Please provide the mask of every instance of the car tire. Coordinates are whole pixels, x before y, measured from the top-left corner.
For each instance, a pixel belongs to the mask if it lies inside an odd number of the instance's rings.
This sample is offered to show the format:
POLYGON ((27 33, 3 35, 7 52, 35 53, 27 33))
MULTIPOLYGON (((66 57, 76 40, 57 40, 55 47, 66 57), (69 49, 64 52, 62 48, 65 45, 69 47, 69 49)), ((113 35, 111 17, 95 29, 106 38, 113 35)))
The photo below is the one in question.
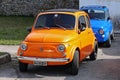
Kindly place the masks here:
POLYGON ((76 50, 74 54, 74 56, 72 62, 70 64, 69 71, 71 75, 77 75, 78 74, 79 66, 79 51, 76 50))
POLYGON ((112 40, 116 39, 114 37, 114 33, 112 33, 111 36, 111 40, 112 40))
POLYGON ((106 42, 105 41, 105 46, 109 48, 110 46, 111 48, 111 42, 112 44, 110 36, 106 42))
POLYGON ((96 43, 92 52, 89 57, 90 57, 90 60, 96 60, 97 58, 98 46, 98 44, 96 43))
POLYGON ((19 63, 19 70, 22 72, 26 72, 28 69, 28 64, 20 62, 19 63))

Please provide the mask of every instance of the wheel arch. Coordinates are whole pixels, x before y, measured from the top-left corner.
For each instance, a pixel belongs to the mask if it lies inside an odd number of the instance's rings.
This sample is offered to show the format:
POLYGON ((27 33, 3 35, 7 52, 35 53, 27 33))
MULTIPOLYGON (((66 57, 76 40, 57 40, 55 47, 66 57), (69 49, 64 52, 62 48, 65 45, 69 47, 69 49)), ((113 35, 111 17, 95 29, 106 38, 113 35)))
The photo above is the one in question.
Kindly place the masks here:
POLYGON ((80 60, 80 50, 77 46, 76 50, 79 52, 79 62, 80 60))
POLYGON ((106 31, 105 33, 105 37, 107 41, 109 38, 110 37, 111 37, 110 31, 106 31))
POLYGON ((98 41, 95 46, 95 48, 98 54, 98 41))
POLYGON ((80 59, 80 51, 79 47, 75 47, 77 48, 74 48, 71 55, 70 54, 71 58, 70 62, 73 60, 74 54, 76 50, 79 52, 79 61, 80 59))
POLYGON ((94 46, 96 52, 98 53, 98 43, 97 39, 95 39, 94 46))

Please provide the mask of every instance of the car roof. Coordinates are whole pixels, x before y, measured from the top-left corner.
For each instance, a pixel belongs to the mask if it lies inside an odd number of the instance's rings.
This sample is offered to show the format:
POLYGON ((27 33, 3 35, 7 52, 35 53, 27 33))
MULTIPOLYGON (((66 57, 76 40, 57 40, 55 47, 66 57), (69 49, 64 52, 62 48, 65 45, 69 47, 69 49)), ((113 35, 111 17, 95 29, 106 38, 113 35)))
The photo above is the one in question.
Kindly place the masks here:
POLYGON ((39 15, 44 14, 59 13, 70 14, 75 14, 73 15, 78 14, 86 14, 86 12, 78 9, 50 9, 52 10, 47 10, 40 13, 39 14, 39 15))
POLYGON ((52 10, 47 10, 44 12, 70 12, 74 13, 79 11, 81 10, 73 9, 50 9, 52 10))
POLYGON ((97 5, 89 5, 87 6, 83 6, 79 9, 81 10, 90 9, 94 9, 103 10, 107 10, 109 9, 105 6, 97 5))

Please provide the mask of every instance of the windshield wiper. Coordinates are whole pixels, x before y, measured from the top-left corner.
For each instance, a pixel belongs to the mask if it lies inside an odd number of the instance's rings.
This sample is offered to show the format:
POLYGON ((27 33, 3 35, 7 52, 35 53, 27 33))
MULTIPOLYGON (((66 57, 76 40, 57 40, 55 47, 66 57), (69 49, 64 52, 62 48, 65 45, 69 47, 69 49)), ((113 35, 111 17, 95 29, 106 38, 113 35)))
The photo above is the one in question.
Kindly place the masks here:
POLYGON ((40 28, 51 29, 49 27, 45 26, 36 26, 36 28, 40 28))
POLYGON ((56 26, 65 30, 66 30, 66 28, 58 24, 55 24, 55 26, 56 26))

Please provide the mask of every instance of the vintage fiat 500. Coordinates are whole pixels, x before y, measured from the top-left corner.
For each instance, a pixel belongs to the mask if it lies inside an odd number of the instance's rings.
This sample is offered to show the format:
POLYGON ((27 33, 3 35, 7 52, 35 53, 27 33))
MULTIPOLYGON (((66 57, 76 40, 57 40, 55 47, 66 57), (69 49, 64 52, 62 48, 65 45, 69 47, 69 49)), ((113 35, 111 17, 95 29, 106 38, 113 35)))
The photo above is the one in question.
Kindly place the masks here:
POLYGON ((81 7, 81 10, 83 10, 89 14, 90 18, 90 20, 93 31, 94 32, 97 39, 99 43, 101 43, 105 44, 106 47, 110 47, 111 45, 111 40, 114 39, 113 25, 111 19, 110 20, 109 10, 106 6, 92 5, 88 6, 85 6, 81 7))
POLYGON ((37 16, 33 26, 31 29, 29 29, 30 32, 23 42, 21 43, 17 54, 19 62, 19 70, 23 72, 28 70, 28 64, 38 65, 43 66, 51 66, 67 65, 68 68, 69 66, 68 70, 71 74, 76 75, 78 72, 79 67, 79 63, 89 55, 91 60, 95 60, 96 59, 98 46, 97 41, 92 30, 90 26, 89 18, 87 14, 83 11, 76 10, 72 9, 52 9, 54 10, 50 10, 43 12, 39 13, 38 16, 37 16))

